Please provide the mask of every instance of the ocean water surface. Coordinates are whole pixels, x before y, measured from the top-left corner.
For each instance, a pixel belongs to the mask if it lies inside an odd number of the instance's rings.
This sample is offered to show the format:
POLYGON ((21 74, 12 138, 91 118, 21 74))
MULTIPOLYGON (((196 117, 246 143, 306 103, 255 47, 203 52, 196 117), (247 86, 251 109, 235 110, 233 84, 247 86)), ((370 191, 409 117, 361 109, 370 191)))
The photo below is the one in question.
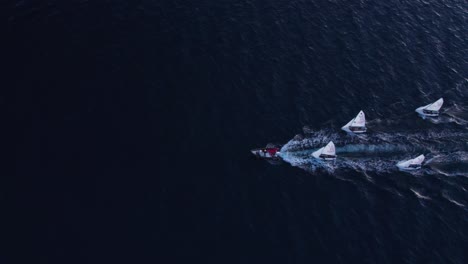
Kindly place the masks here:
POLYGON ((3 36, 2 61, 6 67, 3 87, 9 91, 1 100, 15 118, 15 177, 4 177, 4 207, 8 210, 5 250, 0 257, 2 263, 394 263, 468 263, 468 7, 465 0, 318 1, 313 0, 166 1, 62 1, 8 0, 0 4, 3 36), (275 165, 254 158, 249 150, 270 143, 283 144, 283 164, 275 165), (352 137, 339 129, 361 110, 365 111, 369 130, 364 136, 352 137), (316 163, 309 154, 330 140, 336 143, 338 158, 334 164, 316 163), (413 110, 443 97, 445 101, 439 119, 422 119, 413 110), (428 159, 421 170, 411 173, 398 171, 395 162, 424 153, 428 159))

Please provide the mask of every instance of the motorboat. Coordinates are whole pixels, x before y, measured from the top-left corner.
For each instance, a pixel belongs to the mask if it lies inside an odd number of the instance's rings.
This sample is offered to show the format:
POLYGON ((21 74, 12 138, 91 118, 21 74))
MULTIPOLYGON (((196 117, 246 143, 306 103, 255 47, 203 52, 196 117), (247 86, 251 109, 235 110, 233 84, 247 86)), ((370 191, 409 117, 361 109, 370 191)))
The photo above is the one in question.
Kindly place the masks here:
POLYGON ((277 146, 268 146, 264 148, 251 149, 251 153, 254 155, 259 158, 268 159, 279 159, 281 158, 277 155, 280 153, 281 146, 275 145, 277 146))

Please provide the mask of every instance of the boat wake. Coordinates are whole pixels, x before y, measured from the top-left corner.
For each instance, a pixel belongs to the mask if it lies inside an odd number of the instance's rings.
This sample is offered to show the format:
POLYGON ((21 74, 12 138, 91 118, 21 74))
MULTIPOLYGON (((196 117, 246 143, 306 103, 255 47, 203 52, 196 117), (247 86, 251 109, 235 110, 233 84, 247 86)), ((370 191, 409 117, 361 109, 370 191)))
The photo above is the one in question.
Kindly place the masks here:
POLYGON ((396 163, 400 160, 421 154, 426 155, 427 159, 422 169, 410 173, 415 174, 440 174, 450 176, 468 176, 468 131, 458 129, 440 129, 442 130, 420 131, 402 133, 372 132, 368 134, 359 136, 325 130, 315 131, 308 130, 306 136, 298 135, 282 147, 280 155, 283 160, 294 166, 313 172, 317 170, 324 170, 330 172, 337 170, 346 170, 382 172, 389 172, 397 170, 396 163), (324 162, 313 158, 312 153, 332 140, 336 145, 336 153, 339 157, 333 162, 324 162))

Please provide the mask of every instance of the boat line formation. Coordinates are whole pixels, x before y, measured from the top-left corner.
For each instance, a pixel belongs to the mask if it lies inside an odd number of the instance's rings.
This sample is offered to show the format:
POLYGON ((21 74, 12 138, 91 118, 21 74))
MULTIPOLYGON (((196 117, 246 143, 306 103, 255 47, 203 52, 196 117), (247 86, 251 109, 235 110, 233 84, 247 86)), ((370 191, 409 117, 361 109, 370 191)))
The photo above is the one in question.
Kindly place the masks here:
MULTIPOLYGON (((354 118, 341 128, 348 133, 359 134, 367 132, 365 115, 362 109, 354 118)), ((269 160, 281 160, 280 153, 281 145, 272 145, 264 148, 259 148, 251 150, 251 153, 257 157, 269 160)), ((312 153, 312 157, 324 161, 334 161, 337 157, 334 143, 331 140, 327 145, 319 149, 312 153)), ((439 116, 439 112, 444 102, 443 98, 441 98, 436 101, 427 105, 419 107, 415 111, 423 117, 429 117, 433 118, 439 116)), ((420 169, 425 158, 424 154, 408 160, 399 161, 396 165, 400 170, 415 170, 420 169)))

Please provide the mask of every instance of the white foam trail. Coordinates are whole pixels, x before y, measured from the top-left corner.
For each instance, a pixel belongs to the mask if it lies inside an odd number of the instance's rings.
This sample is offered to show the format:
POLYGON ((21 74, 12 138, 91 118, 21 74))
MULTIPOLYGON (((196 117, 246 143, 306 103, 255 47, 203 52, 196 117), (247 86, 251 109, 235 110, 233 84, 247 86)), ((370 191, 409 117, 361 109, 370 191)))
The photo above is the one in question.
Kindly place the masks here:
MULTIPOLYGON (((295 151, 305 149, 317 148, 321 147, 330 141, 333 141, 337 147, 349 145, 357 145, 361 144, 370 145, 395 144, 407 147, 416 147, 420 146, 425 147, 424 142, 430 143, 440 147, 444 147, 448 144, 458 144, 463 140, 468 140, 468 131, 440 130, 442 131, 424 131, 420 132, 396 133, 377 132, 359 136, 350 136, 343 133, 331 132, 324 130, 309 133, 306 138, 296 138, 291 140, 282 147, 281 151, 295 151)), ((464 147, 468 149, 468 145, 464 147)))
POLYGON ((427 158, 426 163, 421 170, 410 172, 415 175, 422 174, 441 174, 449 176, 465 175, 464 168, 468 168, 468 131, 450 130, 428 131, 420 131, 404 133, 370 133, 362 137, 353 137, 343 133, 331 132, 327 130, 314 131, 308 130, 307 138, 297 136, 282 147, 281 154, 282 159, 294 166, 300 167, 309 171, 314 171, 321 168, 329 171, 339 169, 349 169, 360 171, 390 172, 397 170, 395 164, 399 161, 413 155, 426 154, 427 158), (332 140, 336 144, 337 160, 332 164, 318 161, 311 156, 312 152, 332 140))

